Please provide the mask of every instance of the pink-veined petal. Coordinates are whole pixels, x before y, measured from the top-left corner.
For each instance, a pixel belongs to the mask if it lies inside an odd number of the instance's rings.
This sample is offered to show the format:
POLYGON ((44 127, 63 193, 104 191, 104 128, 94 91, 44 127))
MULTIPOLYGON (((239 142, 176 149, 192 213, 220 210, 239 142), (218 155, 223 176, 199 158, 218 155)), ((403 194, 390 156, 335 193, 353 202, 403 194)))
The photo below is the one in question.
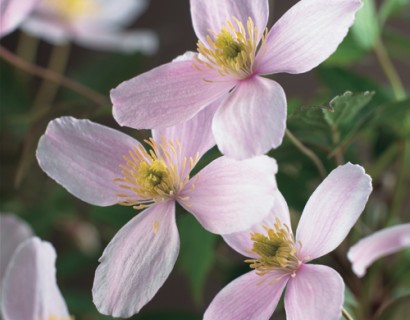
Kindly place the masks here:
POLYGON ((198 154, 200 158, 206 152, 215 145, 215 140, 211 128, 213 116, 220 103, 218 100, 198 113, 191 119, 183 123, 170 127, 162 129, 156 129, 152 130, 152 136, 155 141, 160 141, 164 138, 173 142, 178 141, 181 147, 181 154, 189 159, 189 157, 195 158, 196 154, 198 154))
POLYGON ((157 204, 143 211, 130 221, 119 231, 106 248, 100 260, 100 264, 96 271, 93 288, 93 300, 97 308, 101 313, 115 317, 129 317, 139 312, 142 307, 152 299, 168 277, 173 268, 179 252, 179 237, 175 219, 175 204, 172 200, 165 203, 157 204))
POLYGON ((39 0, 26 0, 22 1, 10 0, 1 0, 0 5, 0 37, 1 37, 15 30, 19 25, 31 12, 39 0))
POLYGON ((264 227, 273 228, 277 217, 283 224, 286 224, 291 232, 291 228, 289 210, 288 206, 285 200, 279 190, 275 190, 274 193, 274 205, 269 214, 260 222, 254 225, 249 229, 247 230, 225 235, 223 235, 224 240, 228 245, 241 254, 247 257, 252 257, 256 259, 257 255, 251 252, 253 246, 253 242, 251 239, 251 233, 255 232, 263 234, 266 234, 264 227))
POLYGON ((120 165, 125 163, 123 156, 128 154, 129 150, 140 145, 138 141, 116 130, 92 122, 88 120, 80 120, 70 117, 61 117, 50 122, 45 133, 40 139, 37 151, 37 157, 40 167, 53 179, 81 200, 95 205, 106 206, 117 203, 123 200, 116 195, 125 191, 113 179, 122 177, 120 165))
POLYGON ((341 311, 344 299, 344 283, 340 275, 334 270, 326 266, 320 265, 303 264, 296 273, 296 276, 289 279, 285 295, 285 302, 286 316, 287 320, 336 320, 341 318, 341 311))
POLYGON ((317 188, 308 201, 303 211, 296 233, 296 241, 301 241, 302 247, 299 253, 299 257, 303 259, 313 260, 335 249, 344 239, 363 211, 372 190, 371 179, 365 172, 361 166, 348 163, 333 170, 317 188))
POLYGON ((301 0, 288 10, 272 28, 269 33, 266 40, 266 47, 258 52, 255 63, 255 69, 258 74, 269 74, 282 72, 293 73, 301 73, 306 72, 317 66, 331 55, 342 41, 346 35, 350 26, 353 24, 355 13, 362 5, 360 0, 301 0))
POLYGON ((352 268, 356 275, 360 277, 364 276, 368 267, 376 260, 387 255, 394 253, 410 246, 410 223, 386 228, 362 239, 360 241, 350 248, 347 255, 352 264, 352 268))
POLYGON ((271 281, 267 278, 257 275, 255 271, 251 271, 234 280, 220 291, 213 300, 207 309, 204 315, 204 320, 215 320, 219 319, 228 320, 246 320, 250 319, 269 320, 277 305, 289 277, 287 276, 282 276, 280 272, 272 271, 269 277, 282 277, 281 279, 276 281, 271 281))
POLYGON ((56 255, 55 251, 51 244, 34 237, 27 240, 18 247, 7 269, 4 279, 4 283, 2 295, 2 309, 4 320, 45 320, 54 319, 69 320, 70 318, 65 302, 57 286, 55 265, 56 255))
POLYGON ((269 12, 268 0, 237 0, 233 1, 227 0, 191 0, 190 3, 192 20, 195 32, 198 38, 204 43, 206 43, 206 36, 212 34, 211 32, 219 33, 224 26, 226 26, 228 21, 232 21, 234 25, 233 17, 237 18, 246 28, 246 24, 249 17, 252 19, 259 33, 259 37, 264 32, 267 24, 269 12))
POLYGON ((259 222, 268 215, 274 203, 274 191, 277 190, 275 175, 277 171, 277 165, 275 160, 266 156, 261 156, 240 161, 224 157, 218 158, 194 176, 186 186, 181 195, 189 197, 189 200, 179 202, 187 211, 191 212, 208 231, 218 234, 228 234, 247 229, 259 222))
POLYGON ((260 77, 253 77, 253 78, 242 81, 226 99, 221 104, 215 115, 212 128, 218 147, 225 155, 239 159, 242 159, 257 155, 264 154, 272 148, 278 147, 282 142, 286 126, 286 97, 284 92, 280 85, 274 81, 260 77))
MULTIPOLYGON (((17 216, 13 214, 7 214, 1 213, 0 216, 0 289, 3 281, 4 274, 9 263, 15 251, 20 244, 32 236, 33 232, 30 226, 26 222, 22 220, 17 216)), ((1 289, 0 292, 1 295, 1 289)))
POLYGON ((189 120, 202 109, 226 94, 236 84, 231 81, 223 81, 217 73, 207 70, 200 71, 194 67, 195 60, 186 58, 165 64, 125 82, 111 90, 110 96, 113 103, 113 114, 119 125, 142 129, 165 128, 189 120))

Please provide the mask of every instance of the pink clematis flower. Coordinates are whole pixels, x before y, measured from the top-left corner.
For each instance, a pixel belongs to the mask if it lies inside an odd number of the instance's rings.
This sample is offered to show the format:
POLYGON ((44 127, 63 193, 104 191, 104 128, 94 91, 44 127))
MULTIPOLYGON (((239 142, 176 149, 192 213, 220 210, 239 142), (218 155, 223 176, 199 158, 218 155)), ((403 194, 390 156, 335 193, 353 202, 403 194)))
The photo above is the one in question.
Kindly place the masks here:
POLYGON ((208 231, 219 234, 226 234, 246 229, 267 216, 275 200, 272 194, 276 188, 275 174, 277 170, 276 160, 262 156, 242 161, 221 157, 211 163, 193 177, 189 176, 191 170, 205 152, 215 144, 210 128, 215 107, 211 107, 201 112, 191 120, 181 125, 161 130, 152 130, 153 138, 146 142, 152 149, 147 152, 138 141, 118 131, 88 121, 65 117, 52 121, 39 142, 37 157, 41 168, 51 177, 80 199, 95 205, 106 206, 118 203, 146 209, 131 220, 117 233, 103 253, 95 277, 93 291, 94 302, 100 312, 117 317, 128 317, 138 312, 155 294, 165 281, 172 270, 179 251, 179 238, 175 218, 175 206, 176 202, 193 214, 208 231))
POLYGON ((134 30, 126 31, 122 30, 131 23, 147 8, 149 1, 145 0, 40 0, 34 11, 26 20, 22 26, 23 30, 33 35, 41 38, 53 44, 59 45, 73 41, 80 45, 95 49, 128 52, 140 51, 144 53, 151 54, 156 52, 158 45, 158 40, 156 35, 153 31, 147 30, 134 30))
POLYGON ((111 98, 114 106, 113 114, 119 124, 139 129, 168 127, 189 119, 212 102, 223 98, 213 120, 212 128, 218 147, 225 155, 240 159, 262 154, 281 145, 286 125, 286 97, 282 88, 277 82, 260 76, 282 72, 291 73, 302 73, 311 70, 330 56, 344 38, 353 22, 355 13, 361 6, 360 0, 301 0, 280 18, 269 32, 265 31, 268 19, 268 0, 190 0, 191 12, 194 29, 198 38, 198 54, 194 59, 163 65, 123 83, 111 91, 111 98))
POLYGON ((16 29, 20 24, 31 12, 39 0, 26 0, 22 1, 16 0, 0 0, 0 38, 10 33, 16 29))
POLYGON ((410 223, 408 223, 386 228, 362 239, 348 250, 348 258, 351 262, 354 273, 359 277, 363 277, 366 273, 366 269, 375 261, 380 258, 404 249, 410 247, 410 223))
POLYGON ((333 170, 314 192, 305 207, 298 226, 295 240, 292 233, 288 207, 280 192, 276 192, 275 204, 269 216, 247 231, 224 236, 225 241, 235 250, 250 258, 246 260, 254 270, 236 279, 219 292, 205 312, 204 320, 228 319, 256 319, 260 320, 269 319, 274 311, 285 287, 287 286, 284 298, 287 320, 333 320, 340 319, 344 293, 344 282, 335 270, 323 265, 307 264, 312 260, 320 257, 335 249, 346 236, 362 212, 372 189, 370 176, 366 175, 362 167, 348 163, 333 170))
POLYGON ((52 245, 35 237, 33 237, 20 244, 15 252, 9 264, 5 275, 1 301, 2 316, 4 320, 71 320, 64 300, 58 288, 56 281, 56 271, 55 266, 56 254, 52 245))

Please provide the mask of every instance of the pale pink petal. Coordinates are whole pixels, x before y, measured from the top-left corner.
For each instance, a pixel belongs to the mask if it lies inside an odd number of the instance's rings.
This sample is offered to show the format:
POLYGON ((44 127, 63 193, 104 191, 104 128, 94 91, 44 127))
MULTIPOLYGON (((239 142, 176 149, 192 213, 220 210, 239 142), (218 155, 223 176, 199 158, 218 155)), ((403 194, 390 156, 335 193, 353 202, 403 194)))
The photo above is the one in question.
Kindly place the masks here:
POLYGON ((50 243, 44 242, 37 238, 31 238, 21 244, 16 251, 7 269, 4 280, 1 304, 4 320, 45 320, 54 319, 69 320, 69 314, 63 298, 57 286, 56 279, 56 271, 55 266, 56 254, 54 249, 50 243))
POLYGON ((1 213, 0 216, 0 289, 3 282, 3 278, 8 264, 18 246, 33 235, 33 231, 29 225, 14 214, 5 214, 1 213))
POLYGON ((362 239, 348 250, 348 258, 352 264, 352 268, 356 275, 360 277, 364 276, 368 267, 376 260, 387 255, 394 253, 410 246, 410 223, 409 223, 383 229, 369 236, 362 239))
POLYGON ((157 51, 159 44, 158 38, 154 31, 146 30, 134 30, 130 31, 110 30, 105 30, 96 26, 84 29, 82 28, 77 30, 77 32, 72 36, 75 42, 85 47, 93 48, 99 50, 104 50, 131 53, 139 51, 145 54, 153 54, 157 51))
POLYGON ((222 103, 215 115, 212 127, 217 144, 222 153, 228 156, 240 159, 246 158, 257 155, 264 154, 272 148, 278 147, 282 142, 286 126, 286 96, 281 86, 274 81, 260 77, 254 77, 250 79, 242 81, 226 99, 222 103))
POLYGON ((310 260, 317 258, 335 249, 344 239, 363 211, 372 190, 371 179, 365 172, 361 166, 348 163, 333 170, 314 192, 308 201, 305 207, 298 226, 296 234, 296 240, 302 242, 302 247, 299 253, 299 258, 310 260))
POLYGON ((179 236, 175 221, 175 204, 172 200, 165 203, 155 205, 139 214, 124 226, 115 236, 105 250, 100 260, 100 264, 96 271, 93 288, 93 300, 99 312, 116 317, 129 317, 139 312, 142 307, 152 299, 168 277, 173 268, 179 252, 179 236))
POLYGON ((283 72, 292 73, 301 73, 306 72, 317 66, 331 55, 342 41, 346 35, 350 26, 353 24, 355 13, 362 5, 360 0, 301 0, 288 10, 272 28, 269 33, 266 40, 266 47, 261 49, 258 53, 255 63, 255 69, 258 74, 267 74, 283 72))
POLYGON ((240 161, 224 157, 218 158, 193 177, 182 192, 182 197, 186 196, 190 199, 179 202, 187 210, 191 212, 208 231, 219 234, 228 234, 247 229, 264 219, 269 213, 274 203, 274 193, 277 189, 275 177, 277 170, 277 165, 275 160, 266 156, 260 156, 240 161))
POLYGON ((22 23, 21 29, 32 36, 40 38, 52 44, 57 45, 64 45, 68 43, 71 39, 71 35, 70 26, 66 23, 60 19, 56 19, 47 15, 43 16, 34 14, 29 16, 27 20, 22 23))
POLYGON ((158 67, 150 71, 122 83, 116 88, 111 90, 111 99, 113 103, 113 115, 119 124, 139 129, 165 128, 188 120, 202 109, 226 94, 235 84, 230 81, 224 82, 220 80, 220 76, 208 70, 199 71, 194 66, 194 60, 175 61, 158 67))
POLYGON ((344 283, 340 275, 334 270, 326 266, 305 264, 300 267, 295 276, 289 279, 285 295, 285 302, 286 316, 287 320, 336 320, 341 318, 341 311, 344 299, 344 283))
POLYGON ((270 281, 268 278, 257 275, 254 270, 243 275, 230 283, 219 292, 208 307, 204 315, 204 320, 250 320, 248 319, 266 320, 270 319, 278 303, 288 279, 288 276, 282 276, 280 272, 274 271, 269 276, 273 278, 278 277, 282 277, 279 281, 270 281))
POLYGON ((249 229, 247 230, 225 235, 223 235, 224 240, 226 241, 228 245, 241 254, 247 257, 256 257, 257 255, 251 252, 253 246, 253 242, 251 239, 251 233, 255 232, 263 234, 266 234, 264 227, 273 228, 277 218, 283 223, 281 224, 286 224, 291 231, 289 209, 285 200, 279 190, 275 190, 273 196, 274 194, 274 205, 269 214, 261 221, 254 225, 249 229))
POLYGON ((212 120, 216 110, 219 105, 220 101, 218 100, 198 113, 191 119, 187 121, 168 128, 152 130, 152 135, 155 141, 160 141, 164 138, 175 142, 176 140, 180 144, 181 150, 181 154, 189 159, 189 157, 195 158, 197 153, 200 157, 211 148, 215 145, 215 140, 211 128, 212 120))
POLYGON ((268 0, 237 0, 233 1, 229 0, 190 0, 191 13, 194 29, 197 36, 203 43, 206 43, 206 36, 211 34, 211 32, 219 33, 222 27, 226 26, 228 20, 233 22, 233 17, 237 18, 246 27, 246 23, 249 17, 252 19, 259 32, 260 36, 265 30, 268 18, 269 11, 268 0))
POLYGON ((138 141, 116 130, 85 120, 80 120, 70 117, 62 117, 50 122, 45 133, 40 139, 37 151, 37 157, 40 167, 53 179, 81 200, 96 205, 105 206, 115 204, 122 200, 116 195, 125 191, 113 179, 122 177, 120 165, 125 163, 123 156, 128 154, 129 150, 140 145, 138 141))
POLYGON ((22 1, 10 0, 1 0, 0 5, 0 37, 1 37, 15 30, 19 25, 31 12, 39 0, 26 0, 22 1))

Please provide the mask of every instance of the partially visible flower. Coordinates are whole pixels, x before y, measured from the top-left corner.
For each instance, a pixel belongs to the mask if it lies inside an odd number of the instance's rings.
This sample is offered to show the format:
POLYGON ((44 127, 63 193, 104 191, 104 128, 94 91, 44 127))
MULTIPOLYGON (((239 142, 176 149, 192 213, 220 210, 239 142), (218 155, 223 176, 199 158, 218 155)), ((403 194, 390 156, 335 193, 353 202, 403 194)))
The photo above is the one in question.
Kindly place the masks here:
POLYGON ((0 38, 10 33, 16 29, 20 24, 31 12, 39 0, 25 0, 21 1, 17 0, 0 0, 0 38))
POLYGON ((68 312, 67 307, 56 282, 56 271, 55 266, 56 254, 53 246, 49 243, 41 240, 36 237, 32 237, 21 244, 15 252, 8 266, 4 279, 4 284, 2 290, 1 306, 2 314, 4 320, 68 320, 72 319, 68 312))
POLYGON ((355 13, 362 5, 360 0, 301 0, 280 18, 268 33, 266 29, 269 11, 268 0, 190 0, 191 12, 194 29, 198 38, 198 53, 194 59, 163 65, 123 83, 111 91, 114 117, 119 124, 139 129, 163 128, 185 121, 213 102, 223 98, 213 120, 212 128, 218 147, 225 155, 241 159, 265 153, 281 144, 285 132, 287 111, 285 94, 279 83, 260 76, 284 72, 294 74, 306 72, 317 66, 331 55, 343 39, 354 20, 355 13))
POLYGON ((179 250, 179 237, 175 219, 175 208, 176 202, 193 214, 208 232, 226 234, 246 229, 267 216, 274 202, 273 192, 276 188, 275 174, 277 170, 276 161, 265 156, 239 161, 223 157, 216 159, 191 178, 190 173, 203 154, 215 144, 210 127, 215 107, 210 107, 186 123, 161 130, 153 130, 151 139, 147 140, 149 152, 136 140, 118 131, 88 121, 65 117, 50 121, 45 134, 41 137, 37 151, 37 158, 42 169, 51 177, 80 199, 95 205, 106 206, 118 203, 140 209, 146 208, 123 227, 112 240, 101 257, 94 281, 93 294, 94 302, 101 313, 119 317, 128 317, 136 313, 151 300, 173 269, 179 250))
POLYGON ((147 30, 137 30, 123 31, 126 26, 134 21, 146 8, 149 3, 147 0, 40 0, 40 2, 31 15, 27 18, 22 27, 25 31, 33 35, 41 38, 53 44, 62 44, 72 41, 80 45, 91 48, 105 50, 129 52, 140 51, 144 53, 151 54, 156 52, 158 45, 158 40, 156 35, 153 31, 147 30))
POLYGON ((13 214, 5 213, 1 213, 0 216, 0 290, 3 283, 4 274, 11 259, 15 251, 20 244, 29 238, 33 236, 33 232, 30 226, 25 222, 13 214))
POLYGON ((410 223, 386 228, 370 235, 362 239, 348 250, 348 258, 352 264, 352 268, 355 274, 359 277, 363 277, 366 273, 366 269, 375 261, 380 258, 396 252, 408 247, 410 247, 410 223))
POLYGON ((370 176, 366 175, 362 167, 348 163, 333 170, 329 175, 318 187, 308 201, 304 209, 294 238, 291 227, 288 207, 281 194, 277 190, 275 204, 269 216, 249 230, 224 236, 225 241, 235 250, 250 258, 246 260, 254 270, 233 281, 218 293, 205 312, 204 320, 214 320, 269 319, 274 311, 285 287, 287 286, 284 299, 287 320, 335 320, 340 318, 344 294, 344 282, 336 271, 326 266, 307 263, 334 250, 344 239, 362 212, 372 189, 370 176))

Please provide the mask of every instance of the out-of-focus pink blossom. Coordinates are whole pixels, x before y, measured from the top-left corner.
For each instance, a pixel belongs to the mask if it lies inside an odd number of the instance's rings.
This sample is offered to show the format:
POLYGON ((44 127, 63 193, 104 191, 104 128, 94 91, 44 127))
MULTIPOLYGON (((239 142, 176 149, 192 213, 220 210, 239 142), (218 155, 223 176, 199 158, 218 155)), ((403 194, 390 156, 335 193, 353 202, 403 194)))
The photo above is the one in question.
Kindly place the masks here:
POLYGON ((281 145, 286 125, 286 97, 282 88, 277 82, 260 76, 283 72, 295 74, 309 71, 328 58, 342 41, 353 22, 356 11, 361 7, 361 0, 301 0, 280 18, 268 33, 266 29, 269 11, 268 0, 190 0, 191 12, 194 29, 198 39, 198 54, 189 59, 163 65, 123 83, 111 91, 111 98, 114 106, 113 114, 119 124, 139 129, 161 128, 174 125, 189 119, 212 102, 222 99, 213 121, 212 128, 218 147, 225 155, 240 159, 262 154, 281 145))
POLYGON ((375 261, 380 258, 396 252, 410 246, 410 223, 406 224, 403 224, 383 229, 362 239, 348 250, 348 259, 351 261, 353 270, 358 277, 364 276, 368 267, 375 261))
POLYGON ((56 281, 56 271, 55 266, 56 254, 52 245, 33 236, 19 245, 8 265, 5 275, 2 290, 1 305, 2 319, 7 320, 71 320, 64 300, 58 288, 56 281))
POLYGON ((146 208, 129 222, 118 232, 104 251, 95 275, 93 291, 93 300, 100 312, 117 317, 129 317, 137 312, 151 300, 173 269, 179 250, 179 237, 175 219, 175 206, 176 202, 193 214, 208 232, 226 234, 246 229, 266 217, 274 204, 276 161, 265 155, 242 161, 221 157, 211 163, 191 178, 190 172, 203 154, 215 144, 211 131, 211 122, 215 108, 211 106, 184 124, 152 132, 153 138, 147 141, 151 148, 149 152, 136 140, 118 131, 88 121, 65 117, 51 121, 45 133, 40 140, 37 152, 37 159, 42 169, 51 177, 80 199, 95 205, 106 206, 119 203, 139 209, 146 208))
POLYGON ((20 24, 31 12, 39 0, 0 0, 0 38, 10 33, 16 29, 20 24))
POLYGON ((140 51, 144 53, 151 54, 156 52, 158 45, 158 40, 156 35, 153 31, 147 30, 124 30, 126 26, 132 23, 147 7, 150 1, 144 0, 40 0, 32 14, 24 21, 22 28, 27 32, 33 35, 41 38, 53 44, 61 45, 72 41, 80 45, 94 49, 115 51, 130 52, 140 51))
POLYGON ((275 194, 275 204, 269 216, 249 230, 224 236, 225 240, 233 249, 250 258, 246 260, 254 270, 236 279, 219 292, 205 312, 204 320, 234 320, 256 319, 260 320, 269 319, 274 311, 285 287, 286 291, 284 298, 287 320, 333 320, 340 319, 344 293, 344 283, 339 274, 331 268, 321 265, 307 263, 326 254, 335 249, 344 239, 362 212, 372 189, 371 180, 362 167, 348 163, 333 170, 314 192, 304 208, 296 233, 295 240, 292 233, 288 207, 279 190, 275 194))

